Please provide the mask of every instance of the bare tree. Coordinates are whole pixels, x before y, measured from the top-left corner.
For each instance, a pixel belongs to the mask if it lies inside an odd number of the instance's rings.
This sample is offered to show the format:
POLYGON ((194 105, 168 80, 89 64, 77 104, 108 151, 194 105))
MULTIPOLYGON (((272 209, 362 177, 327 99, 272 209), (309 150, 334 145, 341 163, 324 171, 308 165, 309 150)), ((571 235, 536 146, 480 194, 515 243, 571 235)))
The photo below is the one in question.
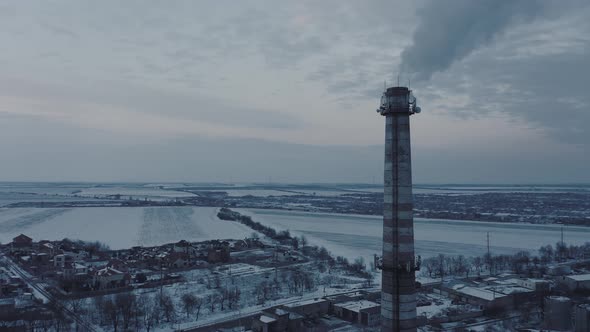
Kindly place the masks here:
POLYGON ((120 293, 115 296, 115 304, 121 316, 124 330, 128 329, 132 320, 136 318, 136 310, 137 312, 136 303, 136 296, 132 293, 120 293))
POLYGON ((299 242, 301 247, 303 248, 304 247, 308 244, 308 242, 305 236, 303 235, 301 235, 299 242))
POLYGON ((460 275, 464 273, 466 274, 466 277, 468 277, 470 271, 470 267, 467 261, 463 255, 455 256, 452 260, 453 270, 454 274, 460 275))
POLYGON ((141 310, 143 319, 142 322, 146 332, 150 332, 150 331, 155 325, 159 323, 161 312, 158 305, 154 299, 148 296, 143 296, 138 302, 140 305, 141 310))
POLYGON ((298 250, 299 248, 300 241, 299 240, 297 237, 293 237, 291 240, 291 244, 294 250, 298 250))
POLYGON ((117 332, 119 327, 120 320, 120 316, 116 305, 111 298, 108 298, 104 300, 103 310, 104 314, 104 315, 107 319, 107 320, 111 322, 114 332, 117 332))
POLYGON ((373 273, 366 273, 365 280, 365 284, 367 287, 371 287, 374 277, 373 273))
POLYGON ((229 290, 226 288, 224 288, 220 290, 217 295, 219 300, 220 305, 220 309, 221 311, 225 310, 224 304, 229 297, 229 290))
POLYGON ((93 311, 97 314, 99 322, 100 325, 104 324, 105 320, 106 320, 105 317, 104 312, 105 314, 104 306, 105 302, 103 296, 98 296, 93 298, 93 303, 95 311, 93 311))
POLYGON ((70 323, 69 319, 68 318, 65 314, 63 310, 56 301, 51 301, 47 304, 49 309, 52 313, 53 319, 53 326, 56 332, 60 332, 63 329, 69 329, 70 323))
POLYGON ((480 256, 476 256, 473 260, 472 262, 476 269, 478 274, 481 273, 481 269, 483 266, 483 261, 481 257, 480 256))
POLYGON ((216 288, 220 288, 221 286, 221 280, 219 276, 220 275, 215 275, 214 281, 215 287, 216 288))
MULTIPOLYGON (((84 311, 85 307, 84 305, 84 301, 81 299, 72 299, 68 301, 67 306, 74 315, 77 316, 81 315, 84 311)), ((75 323, 75 331, 78 332, 79 330, 79 324, 77 320, 75 323)))
POLYGON ((331 273, 332 271, 336 265, 336 260, 334 260, 331 256, 329 260, 328 258, 328 268, 329 266, 328 273, 332 274, 331 273))
POLYGON ((444 254, 440 254, 437 256, 437 260, 438 274, 441 278, 444 278, 445 272, 445 266, 446 258, 444 254))
POLYGON ((169 295, 165 294, 162 294, 160 298, 160 307, 164 317, 166 318, 166 322, 172 322, 174 321, 176 317, 176 313, 174 303, 172 299, 169 295))
POLYGON ((556 243, 555 248, 555 253, 556 259, 557 257, 559 261, 562 261, 566 259, 568 254, 568 249, 567 245, 563 242, 560 241, 556 243))
POLYGON ((211 313, 215 312, 215 307, 217 303, 217 296, 213 294, 209 294, 207 297, 207 303, 209 306, 210 311, 211 313))
POLYGON ((241 293, 240 289, 237 287, 232 288, 234 289, 228 290, 228 306, 231 310, 232 309, 238 304, 240 299, 241 293))
POLYGON ((188 318, 190 314, 192 314, 197 303, 198 299, 195 295, 189 293, 185 293, 181 298, 182 304, 188 318))
POLYGON ((426 272, 428 273, 429 277, 432 277, 433 272, 437 272, 438 270, 438 262, 436 258, 432 257, 432 258, 425 259, 424 262, 423 266, 426 268, 426 272))
POLYGON ((196 316, 195 321, 197 321, 198 320, 201 309, 204 303, 203 299, 199 297, 196 297, 195 307, 196 309, 196 316))
POLYGON ((554 256, 554 251, 552 246, 551 245, 547 245, 542 247, 539 249, 539 255, 540 253, 542 263, 546 264, 552 261, 554 256))

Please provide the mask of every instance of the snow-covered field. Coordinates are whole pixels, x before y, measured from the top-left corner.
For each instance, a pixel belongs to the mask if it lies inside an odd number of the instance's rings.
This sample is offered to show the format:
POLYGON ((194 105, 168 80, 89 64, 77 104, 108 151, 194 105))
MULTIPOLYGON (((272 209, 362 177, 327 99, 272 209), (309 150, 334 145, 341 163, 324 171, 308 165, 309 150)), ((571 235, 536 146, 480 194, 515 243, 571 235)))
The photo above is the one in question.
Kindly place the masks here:
POLYGON ((413 194, 448 194, 452 195, 473 194, 496 193, 587 193, 590 189, 588 186, 510 186, 428 186, 416 185, 413 190, 413 194))
MULTIPOLYGON (((547 244, 555 245, 560 239, 560 225, 550 225, 515 224, 429 219, 415 218, 415 227, 416 253, 424 258, 437 255, 441 253, 452 255, 464 255, 468 256, 483 255, 486 251, 486 233, 490 232, 490 246, 493 254, 515 253, 520 250, 536 251, 540 247, 547 244)), ((373 253, 381 253, 382 218, 378 216, 346 215, 276 210, 246 209, 237 209, 241 213, 252 216, 254 220, 281 230, 288 229, 294 235, 305 235, 310 243, 324 246, 334 254, 344 256, 350 259, 360 256, 372 260, 373 253)), ((564 228, 564 241, 569 244, 580 244, 590 241, 590 228, 569 226, 564 228)))
POLYGON ((277 190, 253 189, 228 189, 226 190, 213 190, 219 192, 226 192, 228 196, 234 197, 253 196, 257 197, 280 196, 287 196, 296 195, 299 193, 289 191, 277 190))
POLYGON ((166 190, 158 188, 128 187, 90 187, 92 188, 87 188, 81 191, 78 195, 84 196, 88 196, 92 197, 97 196, 117 195, 139 197, 167 197, 171 198, 180 197, 187 197, 194 196, 194 194, 182 191, 166 190))
POLYGON ((67 238, 91 241, 99 241, 107 244, 113 249, 127 248, 138 245, 150 246, 179 241, 183 239, 191 241, 200 241, 212 239, 240 239, 248 236, 252 233, 251 229, 238 223, 219 220, 216 215, 218 209, 210 207, 155 207, 135 208, 113 207, 95 208, 50 209, 30 208, 0 208, 0 242, 5 243, 11 241, 13 237, 21 233, 31 236, 35 240, 46 239, 53 240, 67 238))

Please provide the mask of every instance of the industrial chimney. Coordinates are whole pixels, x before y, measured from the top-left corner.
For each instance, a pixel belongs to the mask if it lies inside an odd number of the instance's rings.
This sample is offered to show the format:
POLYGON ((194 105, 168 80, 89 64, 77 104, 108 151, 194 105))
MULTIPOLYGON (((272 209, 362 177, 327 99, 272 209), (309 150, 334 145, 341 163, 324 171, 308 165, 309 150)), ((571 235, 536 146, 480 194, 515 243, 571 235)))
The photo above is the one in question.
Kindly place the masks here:
POLYGON ((381 301, 382 331, 416 331, 416 308, 415 271, 420 267, 420 259, 416 260, 414 252, 413 207, 410 132, 409 116, 422 110, 416 105, 416 99, 407 87, 391 87, 384 92, 378 112, 386 118, 385 135, 383 235, 382 278, 382 294, 381 301))

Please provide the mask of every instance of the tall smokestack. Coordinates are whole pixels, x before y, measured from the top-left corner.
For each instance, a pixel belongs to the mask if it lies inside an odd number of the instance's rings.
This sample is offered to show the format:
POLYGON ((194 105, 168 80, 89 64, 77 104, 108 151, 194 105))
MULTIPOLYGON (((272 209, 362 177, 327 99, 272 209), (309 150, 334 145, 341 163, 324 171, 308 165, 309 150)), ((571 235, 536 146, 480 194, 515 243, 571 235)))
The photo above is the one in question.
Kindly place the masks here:
POLYGON ((416 331, 416 311, 415 272, 420 263, 414 259, 413 211, 410 132, 409 115, 420 112, 420 108, 416 106, 416 101, 408 87, 391 87, 384 92, 380 107, 377 111, 386 118, 385 137, 384 192, 383 233, 382 290, 381 306, 382 324, 382 331, 416 331))

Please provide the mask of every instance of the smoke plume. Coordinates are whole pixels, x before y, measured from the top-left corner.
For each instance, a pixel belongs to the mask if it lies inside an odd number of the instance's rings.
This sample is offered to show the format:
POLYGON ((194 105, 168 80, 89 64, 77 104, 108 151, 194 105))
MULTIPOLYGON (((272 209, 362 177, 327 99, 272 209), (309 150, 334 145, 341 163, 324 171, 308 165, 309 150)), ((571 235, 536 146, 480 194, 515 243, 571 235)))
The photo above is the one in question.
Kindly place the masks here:
POLYGON ((478 48, 489 43, 497 36, 513 25, 531 20, 537 16, 541 10, 541 3, 537 0, 448 0, 442 1, 432 0, 417 13, 419 22, 413 36, 413 44, 405 49, 402 53, 401 58, 400 72, 411 76, 415 80, 428 80, 436 72, 443 71, 450 67, 453 63, 462 59, 478 48))

